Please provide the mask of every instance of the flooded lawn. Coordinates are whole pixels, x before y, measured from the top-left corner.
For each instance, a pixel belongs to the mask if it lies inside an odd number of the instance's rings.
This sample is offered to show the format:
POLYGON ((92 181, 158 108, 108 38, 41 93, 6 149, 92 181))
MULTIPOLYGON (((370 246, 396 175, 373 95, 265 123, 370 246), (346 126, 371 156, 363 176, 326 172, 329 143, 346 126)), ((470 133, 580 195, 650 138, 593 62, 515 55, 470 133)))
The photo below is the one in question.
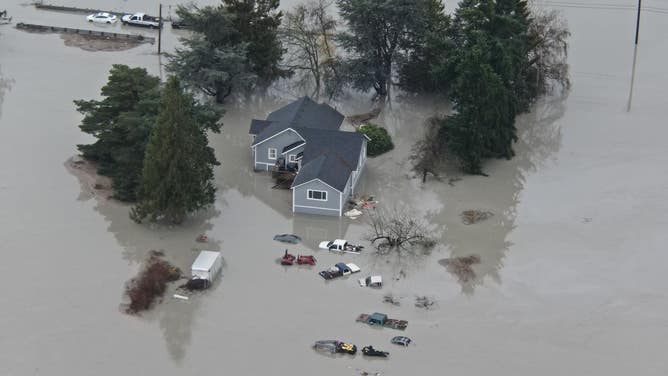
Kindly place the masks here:
MULTIPOLYGON (((290 191, 275 190, 268 175, 251 171, 248 124, 292 99, 289 95, 228 108, 222 133, 209 138, 222 164, 216 170, 217 206, 174 228, 135 225, 128 217, 129 207, 91 195, 88 182, 69 172, 64 163, 76 153, 76 145, 92 141, 77 128, 80 118, 71 101, 97 97, 113 63, 145 67, 150 73, 166 77, 154 45, 142 44, 128 50, 91 52, 66 45, 59 35, 28 33, 0 24, 0 284, 0 375, 98 374, 103 375, 198 375, 212 372, 237 375, 358 375, 363 371, 394 375, 418 374, 581 375, 666 375, 668 368, 662 356, 668 342, 666 253, 668 218, 668 158, 666 118, 668 27, 663 14, 644 13, 632 110, 626 113, 633 51, 634 12, 567 7, 565 11, 573 36, 570 58, 573 88, 568 98, 545 98, 518 121, 520 138, 515 159, 493 161, 484 166, 489 177, 454 176, 424 185, 412 175, 407 157, 425 119, 447 109, 427 100, 397 99, 378 120, 393 136, 396 148, 387 155, 368 160, 359 192, 373 194, 382 204, 401 206, 428 222, 439 245, 428 255, 336 255, 316 249, 319 241, 339 237, 362 242, 367 231, 363 217, 355 220, 291 214, 290 191), (151 250, 162 250, 167 261, 186 271, 201 248, 223 252, 223 276, 213 288, 186 301, 173 299, 170 289, 160 305, 139 317, 122 313, 124 283, 135 275, 151 250), (328 357, 309 349, 319 339, 338 339, 391 352, 389 359, 371 360, 360 355, 328 357), (359 314, 375 312, 409 321, 406 331, 370 328, 354 321, 359 314), (316 273, 340 260, 362 266, 362 274, 325 282, 316 273), (319 262, 315 267, 282 267, 276 261, 287 247, 294 254, 314 254, 319 262), (466 265, 467 278, 459 278, 444 260, 464 260, 473 254, 480 258, 466 265), (382 273, 385 286, 380 290, 358 287, 357 278, 382 273), (477 223, 463 224, 461 213, 467 210, 487 211, 494 214, 477 223), (280 233, 296 233, 305 240, 297 246, 271 240, 280 233), (415 344, 405 348, 389 344, 393 335, 409 335, 415 344), (430 302, 429 309, 414 306, 417 299, 430 302), (389 293, 399 305, 382 302, 389 293), (205 232, 209 243, 195 242, 205 232)), ((16 22, 87 28, 83 15, 40 11, 14 0, 5 6, 16 22)), ((366 98, 351 98, 336 104, 344 114, 368 111, 366 98)), ((154 3, 97 0, 86 6, 120 10, 154 3)), ((173 50, 179 34, 165 27, 164 49, 173 50)))

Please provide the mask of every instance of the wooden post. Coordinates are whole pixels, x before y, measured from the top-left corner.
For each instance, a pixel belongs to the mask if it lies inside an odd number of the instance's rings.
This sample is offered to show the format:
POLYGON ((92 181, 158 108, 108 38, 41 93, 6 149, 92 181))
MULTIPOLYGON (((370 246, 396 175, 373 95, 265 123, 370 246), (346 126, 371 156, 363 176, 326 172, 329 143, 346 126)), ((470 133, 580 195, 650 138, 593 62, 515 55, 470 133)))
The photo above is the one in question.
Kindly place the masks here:
POLYGON ((160 2, 159 7, 159 17, 158 21, 159 25, 158 28, 159 32, 158 37, 158 54, 161 54, 161 41, 162 25, 163 27, 162 20, 162 5, 160 2))

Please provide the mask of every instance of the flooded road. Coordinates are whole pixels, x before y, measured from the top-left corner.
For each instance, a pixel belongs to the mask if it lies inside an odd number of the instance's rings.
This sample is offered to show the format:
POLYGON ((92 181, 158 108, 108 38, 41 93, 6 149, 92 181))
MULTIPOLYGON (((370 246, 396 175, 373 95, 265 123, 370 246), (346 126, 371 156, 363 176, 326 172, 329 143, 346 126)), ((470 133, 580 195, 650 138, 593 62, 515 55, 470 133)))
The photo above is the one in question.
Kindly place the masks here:
MULTIPOLYGON (((135 225, 128 217, 128 207, 88 197, 76 177, 68 172, 63 163, 76 153, 76 144, 92 141, 77 128, 80 118, 71 100, 97 98, 112 63, 144 67, 154 75, 162 74, 155 46, 145 44, 123 52, 88 52, 65 46, 58 34, 31 34, 0 24, 0 365, 0 375, 198 375, 212 372, 239 375, 359 375, 361 370, 389 375, 423 374, 576 375, 665 375, 668 370, 663 354, 668 341, 666 254, 668 218, 668 156, 665 100, 668 96, 668 75, 664 69, 668 44, 666 14, 643 13, 633 107, 625 112, 630 80, 635 16, 634 12, 568 8, 564 11, 572 32, 570 61, 574 88, 567 99, 547 98, 519 120, 520 138, 513 161, 491 161, 484 169, 491 177, 465 177, 452 183, 431 181, 424 185, 412 177, 407 157, 425 119, 445 109, 427 101, 398 100, 378 119, 394 137, 396 150, 369 161, 361 182, 362 192, 375 194, 382 204, 398 203, 428 221, 440 245, 429 255, 390 260, 372 255, 338 257, 315 249, 317 241, 337 237, 361 240, 366 230, 360 219, 354 221, 291 214, 289 192, 272 190, 268 176, 250 170, 248 123, 292 99, 288 97, 228 109, 222 134, 210 137, 222 166, 216 169, 217 199, 215 208, 175 228, 135 225), (149 249, 164 249, 167 259, 186 271, 203 245, 194 241, 200 232, 209 235, 208 249, 222 250, 225 261, 223 277, 213 290, 184 302, 166 297, 162 304, 139 318, 120 312, 124 283, 135 275, 149 249), (388 360, 322 356, 308 348, 315 340, 333 338, 372 346, 391 352, 388 360), (353 278, 323 283, 316 271, 340 260, 357 263, 366 273, 383 273, 386 284, 382 290, 361 289, 353 278), (294 232, 305 238, 304 244, 290 247, 292 253, 315 254, 320 264, 314 269, 281 267, 275 261, 286 247, 272 240, 274 233, 294 232), (446 257, 480 255, 473 282, 462 284, 438 262, 446 257), (373 329, 353 322, 359 313, 376 311, 409 321, 407 332, 373 329), (458 214, 467 209, 491 210, 495 216, 477 225, 462 225, 458 214), (415 347, 397 348, 388 341, 400 333, 415 339, 415 347), (437 300, 431 311, 413 307, 417 295, 437 300), (392 293, 402 304, 394 307, 381 302, 385 293, 392 293)), ((87 28, 82 15, 39 11, 15 1, 5 6, 16 22, 87 28)), ((95 0, 85 6, 113 9, 153 5, 149 2, 95 0)), ((363 102, 351 100, 336 104, 346 115, 368 109, 363 102)), ((179 35, 165 28, 165 50, 173 49, 179 35)))

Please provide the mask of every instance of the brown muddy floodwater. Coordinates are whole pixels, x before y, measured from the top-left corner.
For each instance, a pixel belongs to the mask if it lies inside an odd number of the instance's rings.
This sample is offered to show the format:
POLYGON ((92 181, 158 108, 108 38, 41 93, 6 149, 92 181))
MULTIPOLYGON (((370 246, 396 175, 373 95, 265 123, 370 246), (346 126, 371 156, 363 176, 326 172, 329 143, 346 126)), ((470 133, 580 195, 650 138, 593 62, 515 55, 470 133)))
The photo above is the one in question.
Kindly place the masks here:
MULTIPOLYGON (((546 98, 518 122, 521 137, 514 160, 490 162, 485 168, 491 177, 465 177, 453 183, 431 182, 424 186, 411 176, 406 158, 424 120, 436 112, 437 105, 398 99, 379 119, 395 138, 396 150, 368 162, 360 191, 375 194, 382 203, 403 205, 430 223, 440 245, 430 256, 387 259, 371 255, 338 257, 315 250, 316 241, 340 236, 358 241, 366 231, 361 221, 292 215, 288 192, 272 190, 268 176, 250 171, 248 123, 295 97, 285 92, 279 98, 228 109, 222 134, 210 138, 222 163, 215 173, 218 190, 216 207, 176 228, 136 225, 128 219, 128 207, 96 199, 63 164, 76 153, 76 144, 92 141, 77 128, 80 118, 71 100, 97 97, 113 62, 145 67, 153 74, 163 75, 153 46, 144 44, 123 52, 89 52, 65 45, 59 35, 26 33, 0 24, 0 297, 0 375, 300 375, 359 375, 362 370, 390 375, 567 375, 666 375, 668 371, 664 353, 668 343, 668 278, 667 273, 668 151, 666 122, 668 27, 664 13, 644 13, 632 110, 626 113, 632 61, 633 10, 565 9, 573 35, 571 53, 573 88, 568 99, 546 98), (209 234, 209 249, 221 249, 225 260, 223 279, 211 290, 188 301, 173 300, 170 293, 158 307, 139 318, 120 312, 124 283, 134 275, 149 249, 164 249, 167 260, 187 270, 202 244, 194 242, 199 233, 209 234), (361 289, 353 278, 325 283, 312 268, 284 268, 275 263, 285 247, 271 239, 275 233, 293 232, 305 237, 305 244, 289 247, 295 253, 313 253, 322 267, 340 260, 356 262, 366 272, 382 273, 387 285, 381 290, 361 289), (310 350, 313 341, 331 337, 392 352, 388 360, 372 360, 359 356, 326 357, 310 350), (410 321, 406 333, 374 329, 353 322, 358 313, 376 311, 410 321), (481 262, 471 265, 475 278, 462 284, 438 260, 479 254, 481 262), (461 224, 460 213, 467 209, 491 210, 495 216, 474 225, 461 224), (397 333, 413 337, 415 346, 400 349, 388 342, 397 333), (417 295, 436 300, 429 311, 413 306, 417 295), (402 304, 392 307, 381 300, 389 292, 402 304)), ((38 11, 15 0, 5 6, 16 22, 88 28, 81 15, 38 11)), ((99 0, 85 6, 123 9, 153 3, 99 0)), ((352 99, 336 104, 346 115, 369 108, 366 102, 352 99)), ((179 35, 165 29, 165 50, 172 50, 179 35)))

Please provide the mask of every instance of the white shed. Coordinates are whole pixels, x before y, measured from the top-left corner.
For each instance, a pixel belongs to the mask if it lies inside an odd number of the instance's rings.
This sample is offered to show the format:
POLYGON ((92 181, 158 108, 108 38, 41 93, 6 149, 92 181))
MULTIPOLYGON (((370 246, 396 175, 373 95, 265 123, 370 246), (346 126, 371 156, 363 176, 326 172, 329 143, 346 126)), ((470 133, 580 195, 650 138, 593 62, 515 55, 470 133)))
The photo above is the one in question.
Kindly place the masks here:
POLYGON ((202 250, 192 265, 191 270, 191 278, 207 279, 212 283, 219 273, 222 267, 222 257, 220 252, 202 250))

